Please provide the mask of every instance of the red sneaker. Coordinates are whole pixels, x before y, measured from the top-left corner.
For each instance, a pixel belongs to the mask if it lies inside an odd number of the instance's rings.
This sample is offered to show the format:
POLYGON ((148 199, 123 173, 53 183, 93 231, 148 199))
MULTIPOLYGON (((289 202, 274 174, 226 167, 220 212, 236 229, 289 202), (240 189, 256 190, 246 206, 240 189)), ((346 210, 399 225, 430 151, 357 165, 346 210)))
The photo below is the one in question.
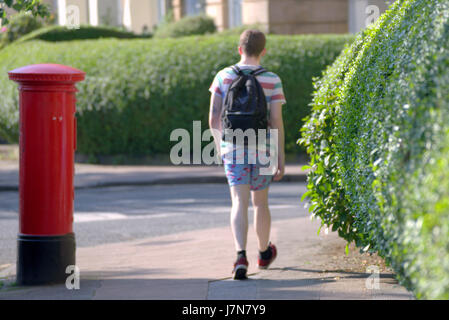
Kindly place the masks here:
POLYGON ((258 265, 259 269, 267 269, 269 266, 275 259, 277 255, 277 250, 275 246, 276 245, 271 244, 271 241, 269 244, 269 248, 270 248, 272 253, 271 258, 266 260, 261 258, 259 255, 258 261, 258 265))
POLYGON ((247 274, 247 269, 249 264, 246 257, 240 257, 234 264, 234 268, 232 272, 234 273, 234 279, 237 280, 242 280, 247 279, 246 272, 247 274))

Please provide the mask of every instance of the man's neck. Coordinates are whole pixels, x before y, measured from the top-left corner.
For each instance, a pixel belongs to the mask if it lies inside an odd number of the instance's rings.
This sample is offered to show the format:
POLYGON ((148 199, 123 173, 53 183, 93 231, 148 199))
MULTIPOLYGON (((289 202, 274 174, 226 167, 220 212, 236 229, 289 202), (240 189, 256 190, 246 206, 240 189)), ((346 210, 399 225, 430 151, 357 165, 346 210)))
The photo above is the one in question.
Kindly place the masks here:
POLYGON ((243 56, 242 55, 240 62, 240 64, 249 65, 259 66, 260 64, 260 58, 251 57, 243 56))

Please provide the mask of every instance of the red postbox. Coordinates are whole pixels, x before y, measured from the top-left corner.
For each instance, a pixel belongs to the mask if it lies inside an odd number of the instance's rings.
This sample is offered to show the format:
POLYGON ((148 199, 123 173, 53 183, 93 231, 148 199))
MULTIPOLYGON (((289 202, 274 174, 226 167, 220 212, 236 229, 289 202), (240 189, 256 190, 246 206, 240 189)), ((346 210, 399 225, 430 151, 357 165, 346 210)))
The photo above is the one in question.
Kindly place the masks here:
POLYGON ((66 268, 70 265, 75 265, 75 237, 73 231, 74 185, 74 152, 76 148, 76 123, 75 112, 76 92, 75 83, 84 80, 85 72, 66 66, 54 64, 39 64, 27 66, 8 72, 9 78, 19 84, 20 138, 19 201, 20 224, 18 238, 17 267, 17 283, 24 285, 64 282, 67 277, 66 268))

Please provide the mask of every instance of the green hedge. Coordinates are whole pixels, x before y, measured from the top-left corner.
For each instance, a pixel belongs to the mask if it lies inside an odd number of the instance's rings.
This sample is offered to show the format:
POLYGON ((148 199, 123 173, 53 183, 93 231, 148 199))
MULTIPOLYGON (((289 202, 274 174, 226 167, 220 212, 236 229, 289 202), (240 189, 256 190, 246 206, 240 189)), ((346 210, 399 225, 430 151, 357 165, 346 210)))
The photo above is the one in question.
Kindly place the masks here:
POLYGON ((19 39, 18 42, 21 42, 33 40, 42 40, 55 42, 60 41, 83 40, 88 39, 111 38, 131 39, 134 38, 148 38, 152 35, 137 35, 132 32, 113 27, 81 25, 79 29, 72 29, 62 26, 49 26, 38 29, 19 39))
POLYGON ((308 193, 312 214, 349 241, 355 241, 362 250, 377 252, 384 257, 397 273, 399 280, 419 298, 449 299, 449 63, 449 3, 433 0, 397 0, 375 25, 362 32, 315 84, 316 89, 312 105, 312 113, 304 127, 301 143, 306 146, 311 158, 311 171, 308 178, 308 193))
MULTIPOLYGON (((238 61, 238 36, 199 36, 172 39, 130 40, 90 40, 52 43, 35 41, 11 45, 0 52, 0 135, 13 142, 18 140, 18 97, 17 86, 7 79, 7 71, 26 65, 45 62, 65 64, 84 70, 87 74, 86 80, 78 85, 78 151, 83 154, 95 156, 104 155, 144 155, 167 154, 174 143, 169 141, 171 131, 176 128, 185 128, 192 131, 192 120, 201 120, 203 130, 208 128, 208 117, 210 94, 208 89, 216 73, 223 68, 238 61)), ((264 61, 266 68, 281 75, 288 103, 284 108, 286 135, 286 147, 288 152, 296 152, 300 150, 296 144, 302 119, 309 113, 309 104, 313 89, 311 80, 336 58, 345 44, 352 40, 352 36, 314 35, 310 36, 268 36, 268 53, 264 61)))
POLYGON ((176 37, 180 37, 194 35, 203 35, 208 33, 212 33, 216 32, 216 27, 213 18, 205 15, 200 15, 196 16, 187 16, 177 21, 173 21, 169 18, 156 28, 155 37, 160 38, 176 37))

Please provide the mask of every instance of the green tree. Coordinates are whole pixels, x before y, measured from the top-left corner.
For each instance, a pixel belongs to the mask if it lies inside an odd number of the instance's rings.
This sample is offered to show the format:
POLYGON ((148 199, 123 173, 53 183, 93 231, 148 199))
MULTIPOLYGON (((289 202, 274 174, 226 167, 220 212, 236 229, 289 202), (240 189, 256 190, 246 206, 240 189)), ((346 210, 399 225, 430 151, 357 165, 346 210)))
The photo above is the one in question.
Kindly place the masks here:
POLYGON ((5 25, 9 23, 8 17, 6 12, 6 8, 11 8, 19 12, 23 11, 32 13, 32 15, 36 17, 39 16, 43 18, 48 17, 50 13, 48 5, 44 4, 39 0, 0 0, 0 19, 2 19, 2 25, 5 25))

